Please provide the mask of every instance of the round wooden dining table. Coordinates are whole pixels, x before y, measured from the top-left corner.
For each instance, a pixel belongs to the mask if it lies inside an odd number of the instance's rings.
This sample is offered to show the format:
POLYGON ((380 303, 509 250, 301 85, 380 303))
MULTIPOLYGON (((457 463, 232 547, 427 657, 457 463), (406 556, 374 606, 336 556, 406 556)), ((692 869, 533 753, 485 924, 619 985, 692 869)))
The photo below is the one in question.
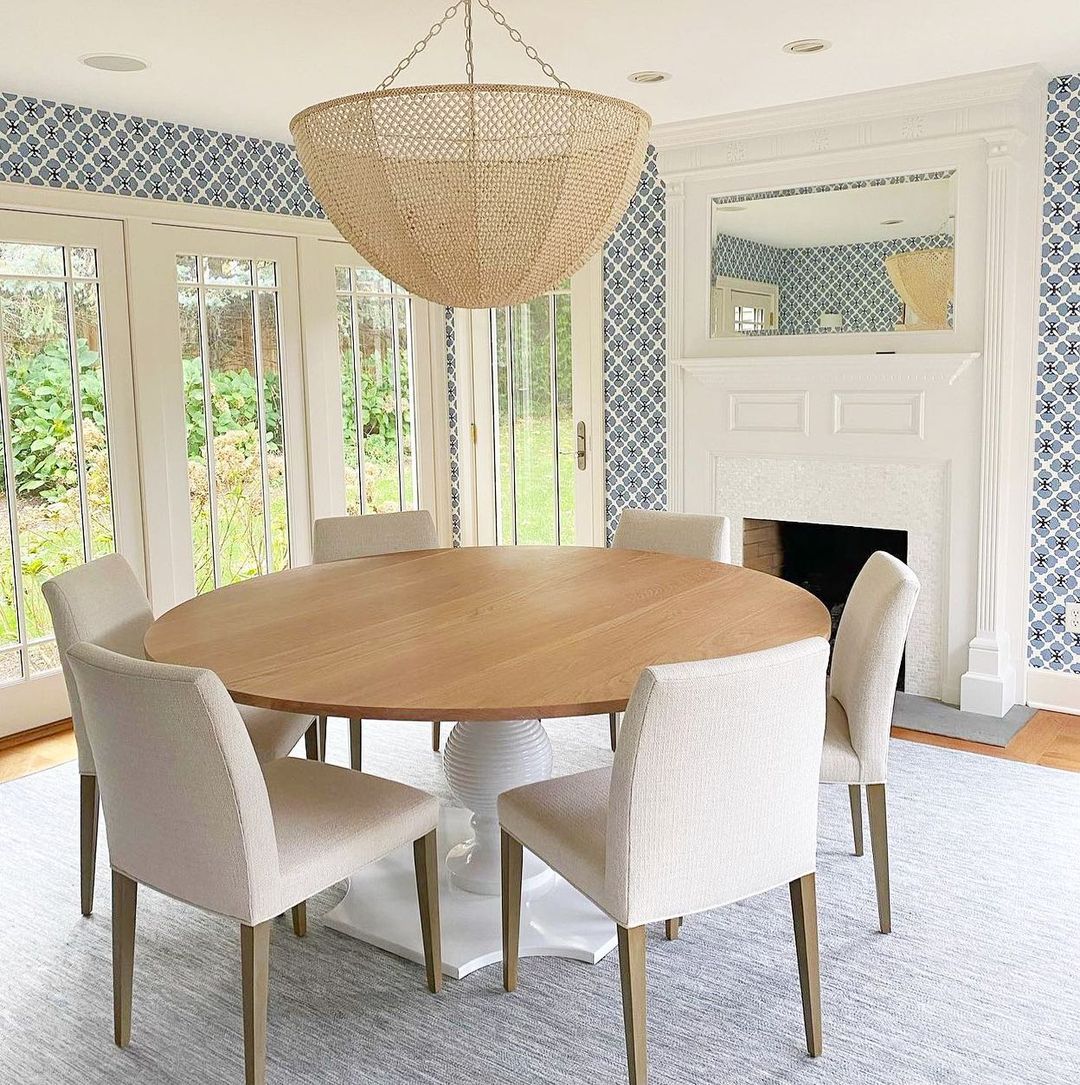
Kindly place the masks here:
MULTIPOLYGON (((456 722, 443 753, 447 782, 461 806, 445 806, 440 825, 444 971, 455 978, 501 958, 499 836, 495 799, 501 791, 551 776, 553 750, 541 720, 623 711, 643 669, 653 664, 724 657, 830 634, 830 613, 813 595, 783 580, 738 566, 635 550, 520 546, 415 551, 301 567, 234 584, 191 599, 160 617, 145 635, 148 658, 212 669, 237 702, 280 710, 361 719, 456 722)), ((358 872, 343 899, 325 918, 328 925, 414 960, 423 960, 410 848, 358 872)), ((521 954, 565 955, 596 963, 615 945, 615 928, 594 906, 533 856, 525 876, 521 954)))

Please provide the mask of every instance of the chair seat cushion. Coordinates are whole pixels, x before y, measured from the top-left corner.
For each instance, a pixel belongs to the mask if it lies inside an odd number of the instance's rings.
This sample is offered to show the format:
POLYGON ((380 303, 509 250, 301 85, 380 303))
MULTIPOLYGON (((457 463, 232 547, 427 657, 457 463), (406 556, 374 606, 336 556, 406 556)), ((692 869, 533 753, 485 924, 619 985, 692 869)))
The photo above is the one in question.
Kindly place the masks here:
POLYGON ((250 736, 259 761, 264 764, 275 759, 287 757, 315 719, 311 716, 272 710, 245 705, 236 705, 250 736))
POLYGON ((550 779, 504 792, 497 801, 501 826, 527 848, 542 859, 601 907, 605 907, 606 835, 611 769, 600 769, 550 779))
POLYGON ((844 708, 836 698, 829 696, 827 700, 826 726, 824 740, 820 777, 823 782, 840 783, 861 783, 861 766, 858 756, 851 743, 848 721, 844 708))
POLYGON ((283 758, 265 765, 264 772, 276 835, 282 883, 281 910, 311 897, 402 845, 422 837, 436 827, 439 813, 439 800, 425 792, 391 780, 331 765, 297 758, 283 758))

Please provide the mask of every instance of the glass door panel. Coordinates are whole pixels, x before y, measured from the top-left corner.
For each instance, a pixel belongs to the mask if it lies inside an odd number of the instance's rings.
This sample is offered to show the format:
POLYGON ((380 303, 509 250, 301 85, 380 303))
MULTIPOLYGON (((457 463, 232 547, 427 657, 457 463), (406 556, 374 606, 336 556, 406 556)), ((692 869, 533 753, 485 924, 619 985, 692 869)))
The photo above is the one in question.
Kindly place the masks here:
POLYGON ((197 593, 289 566, 288 496, 277 267, 274 261, 184 253, 175 258, 186 415, 193 560, 197 593))
POLYGON ((337 266, 336 280, 343 434, 345 457, 345 504, 347 514, 398 511, 418 508, 417 458, 415 452, 413 418, 414 358, 410 295, 371 268, 359 266, 337 266))

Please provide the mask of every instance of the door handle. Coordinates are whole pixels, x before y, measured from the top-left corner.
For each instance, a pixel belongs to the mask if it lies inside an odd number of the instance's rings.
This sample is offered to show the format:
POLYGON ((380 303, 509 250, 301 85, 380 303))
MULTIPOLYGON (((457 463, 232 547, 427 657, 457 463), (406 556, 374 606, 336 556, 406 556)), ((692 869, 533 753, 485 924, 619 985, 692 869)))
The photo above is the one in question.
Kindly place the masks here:
POLYGON ((578 421, 576 429, 576 449, 577 469, 584 471, 587 465, 587 449, 586 426, 584 421, 578 421))

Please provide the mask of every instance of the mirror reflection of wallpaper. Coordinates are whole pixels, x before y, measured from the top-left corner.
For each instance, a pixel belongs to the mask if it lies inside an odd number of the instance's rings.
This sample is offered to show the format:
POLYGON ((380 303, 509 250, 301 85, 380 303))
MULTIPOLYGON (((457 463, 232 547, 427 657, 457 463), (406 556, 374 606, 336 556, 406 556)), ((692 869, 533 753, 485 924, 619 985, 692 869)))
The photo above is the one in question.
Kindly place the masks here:
POLYGON ((819 326, 822 312, 841 313, 844 332, 890 332, 901 319, 902 302, 891 282, 884 261, 892 253, 952 247, 954 239, 949 233, 927 235, 854 244, 796 248, 781 248, 720 233, 714 243, 712 272, 714 281, 719 276, 776 284, 779 289, 779 327, 746 334, 821 334, 829 330, 819 326))

